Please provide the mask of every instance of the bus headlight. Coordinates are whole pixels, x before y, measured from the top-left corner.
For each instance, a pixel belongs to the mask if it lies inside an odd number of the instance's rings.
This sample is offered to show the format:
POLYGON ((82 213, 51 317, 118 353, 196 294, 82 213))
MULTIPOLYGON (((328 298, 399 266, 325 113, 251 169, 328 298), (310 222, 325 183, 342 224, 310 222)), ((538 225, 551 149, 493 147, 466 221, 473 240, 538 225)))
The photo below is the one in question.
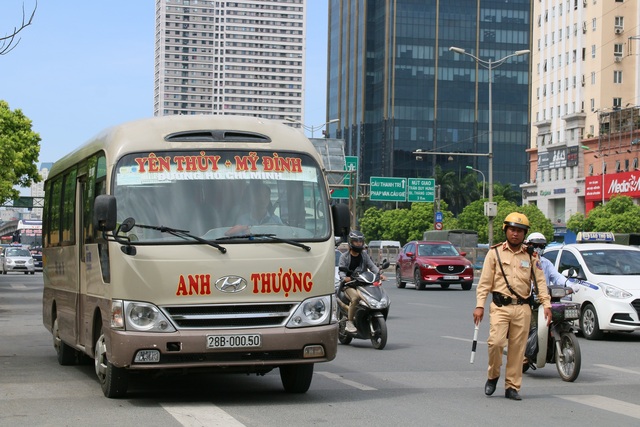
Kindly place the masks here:
POLYGON ((293 328, 312 326, 316 326, 330 323, 332 311, 332 295, 328 295, 324 296, 310 298, 302 302, 297 308, 285 326, 293 328))
POLYGON ((127 330, 154 332, 174 332, 175 328, 171 324, 162 312, 154 305, 149 303, 129 301, 124 301, 124 319, 127 330))

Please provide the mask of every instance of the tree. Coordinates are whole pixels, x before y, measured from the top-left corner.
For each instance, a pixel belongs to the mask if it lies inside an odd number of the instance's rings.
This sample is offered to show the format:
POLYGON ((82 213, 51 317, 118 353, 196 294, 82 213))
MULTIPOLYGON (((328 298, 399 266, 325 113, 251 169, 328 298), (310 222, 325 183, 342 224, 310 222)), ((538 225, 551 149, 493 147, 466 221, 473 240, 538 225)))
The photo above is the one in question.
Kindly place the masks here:
POLYGON ((506 200, 511 202, 517 204, 521 203, 521 193, 515 189, 513 184, 508 184, 494 183, 494 196, 501 196, 506 200))
MULTIPOLYGON (((502 227, 505 217, 512 212, 519 212, 526 215, 530 223, 530 228, 531 232, 540 232, 546 236, 548 242, 553 240, 553 227, 549 219, 548 220, 536 205, 530 205, 518 206, 514 203, 505 199, 501 196, 497 196, 494 200, 497 204, 498 208, 497 216, 494 219, 494 244, 502 240, 504 236, 502 231, 502 227)), ((460 228, 474 230, 478 231, 478 236, 479 242, 488 243, 488 221, 486 216, 484 216, 484 201, 478 200, 465 207, 463 211, 458 217, 459 224, 460 228)))
POLYGON ((37 8, 37 0, 36 1, 34 8, 28 20, 29 21, 25 21, 26 17, 24 6, 23 3, 22 12, 22 22, 20 27, 15 27, 11 33, 4 36, 0 38, 0 55, 4 55, 8 53, 12 50, 19 44, 20 38, 16 39, 16 37, 23 29, 32 24, 33 19, 37 8))
POLYGON ((18 199, 19 191, 14 188, 15 186, 30 187, 32 183, 40 182, 41 178, 36 164, 39 156, 41 137, 31 129, 32 123, 19 109, 11 111, 7 102, 0 100, 0 204, 4 204, 8 201, 18 199))
MULTIPOLYGON (((404 209, 382 210, 374 207, 367 210, 359 222, 360 229, 366 237, 367 241, 376 240, 397 240, 404 244, 409 240, 421 240, 425 231, 434 229, 434 210, 433 203, 412 203, 410 209, 404 209)), ((451 212, 447 210, 447 206, 446 202, 441 202, 441 210, 443 213, 443 225, 445 229, 458 228, 457 221, 451 212)))
POLYGON ((586 217, 581 214, 572 215, 567 224, 567 228, 575 232, 584 231, 606 231, 616 233, 635 233, 640 232, 640 206, 634 204, 632 199, 627 196, 615 196, 607 204, 598 206, 590 211, 586 217))
POLYGON ((474 174, 467 174, 462 178, 453 170, 444 171, 440 166, 436 164, 435 175, 436 184, 441 186, 441 198, 446 201, 455 215, 459 214, 466 205, 481 197, 481 192, 479 189, 477 178, 474 174))

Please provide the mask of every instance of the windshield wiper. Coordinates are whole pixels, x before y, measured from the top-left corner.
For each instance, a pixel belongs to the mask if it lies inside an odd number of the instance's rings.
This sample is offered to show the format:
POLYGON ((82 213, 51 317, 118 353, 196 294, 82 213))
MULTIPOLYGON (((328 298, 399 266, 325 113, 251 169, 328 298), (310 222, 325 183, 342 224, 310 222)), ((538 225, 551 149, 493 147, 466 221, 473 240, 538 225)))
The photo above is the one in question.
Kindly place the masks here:
POLYGON ((222 246, 218 244, 189 233, 189 230, 182 230, 164 226, 145 225, 141 224, 135 224, 136 227, 151 229, 159 231, 163 233, 168 233, 178 237, 184 238, 187 237, 197 241, 201 243, 206 244, 213 247, 217 249, 222 253, 226 253, 227 249, 222 246))
POLYGON ((274 234, 246 234, 226 236, 215 239, 218 240, 246 239, 252 240, 256 238, 266 238, 275 242, 286 243, 298 247, 305 249, 308 253, 311 249, 310 247, 302 243, 278 237, 274 234))

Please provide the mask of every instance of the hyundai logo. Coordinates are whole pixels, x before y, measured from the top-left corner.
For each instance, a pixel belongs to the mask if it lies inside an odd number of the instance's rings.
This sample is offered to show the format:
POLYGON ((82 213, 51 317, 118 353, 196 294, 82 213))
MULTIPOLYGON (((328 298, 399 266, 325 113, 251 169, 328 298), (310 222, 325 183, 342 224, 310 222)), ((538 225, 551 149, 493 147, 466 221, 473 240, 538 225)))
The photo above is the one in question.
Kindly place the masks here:
POLYGON ((219 291, 227 293, 235 293, 243 291, 246 288, 247 284, 246 280, 244 278, 237 276, 225 276, 220 278, 215 282, 215 286, 219 291))

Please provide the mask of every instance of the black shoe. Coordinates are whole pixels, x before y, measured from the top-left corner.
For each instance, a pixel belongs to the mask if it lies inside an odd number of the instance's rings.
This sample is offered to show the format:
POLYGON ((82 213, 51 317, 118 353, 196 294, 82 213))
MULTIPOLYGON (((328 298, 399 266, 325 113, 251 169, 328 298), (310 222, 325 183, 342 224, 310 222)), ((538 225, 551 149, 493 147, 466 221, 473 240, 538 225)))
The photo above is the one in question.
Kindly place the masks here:
POLYGON ((519 401, 523 399, 522 398, 519 394, 518 391, 512 388, 508 388, 505 392, 505 396, 506 398, 519 401))
POLYGON ((486 395, 492 395, 495 391, 497 382, 498 382, 499 377, 498 377, 494 379, 488 379, 485 385, 485 389, 484 390, 486 395))

